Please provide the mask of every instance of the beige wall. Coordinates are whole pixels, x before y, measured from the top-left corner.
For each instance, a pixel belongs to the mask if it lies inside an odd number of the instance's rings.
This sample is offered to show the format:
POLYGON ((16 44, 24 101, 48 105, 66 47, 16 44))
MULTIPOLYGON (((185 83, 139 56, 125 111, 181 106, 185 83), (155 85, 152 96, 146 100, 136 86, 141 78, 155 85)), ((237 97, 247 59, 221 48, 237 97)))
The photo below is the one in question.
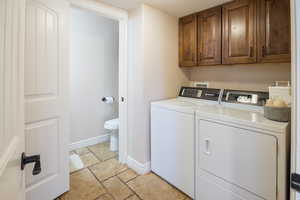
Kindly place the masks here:
POLYGON ((279 64, 277 63, 275 64, 255 64, 233 65, 205 66, 191 68, 189 69, 182 69, 188 73, 189 79, 191 81, 208 81, 211 88, 224 88, 235 89, 248 90, 267 91, 269 86, 275 81, 284 81, 291 80, 291 63, 283 63, 279 64))
POLYGON ((128 156, 143 164, 150 161, 150 102, 177 96, 180 86, 188 82, 188 78, 184 72, 178 67, 178 19, 168 15, 152 7, 143 5, 129 13, 129 86, 128 115, 129 125, 128 132, 129 136, 128 147, 128 156))

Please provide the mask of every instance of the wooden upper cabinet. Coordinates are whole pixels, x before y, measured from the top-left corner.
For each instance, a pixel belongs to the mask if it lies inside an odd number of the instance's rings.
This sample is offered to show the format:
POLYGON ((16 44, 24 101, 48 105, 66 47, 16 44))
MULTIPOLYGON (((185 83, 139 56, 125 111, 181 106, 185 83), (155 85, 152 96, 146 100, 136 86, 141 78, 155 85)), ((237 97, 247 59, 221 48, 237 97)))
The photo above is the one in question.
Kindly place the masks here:
POLYGON ((179 22, 179 27, 180 25, 179 32, 179 54, 180 66, 183 67, 189 67, 196 66, 197 64, 197 20, 196 15, 191 15, 193 16, 188 16, 180 19, 179 22))
POLYGON ((214 65, 221 64, 222 59, 221 58, 221 47, 222 43, 221 39, 222 33, 222 9, 221 7, 217 7, 199 13, 197 16, 198 24, 198 65, 214 65))
POLYGON ((235 0, 235 1, 191 15, 179 19, 179 51, 180 67, 187 67, 224 64, 266 63, 267 62, 291 62, 291 39, 290 10, 290 0, 235 0))
POLYGON ((290 45, 291 41, 290 32, 290 0, 259 0, 258 11, 258 62, 290 62, 291 58, 290 53, 291 52, 290 45))
POLYGON ((227 4, 223 6, 222 16, 223 24, 223 38, 222 45, 223 43, 222 52, 222 63, 225 64, 251 63, 255 63, 257 60, 256 35, 256 0, 237 0, 232 3, 227 4))

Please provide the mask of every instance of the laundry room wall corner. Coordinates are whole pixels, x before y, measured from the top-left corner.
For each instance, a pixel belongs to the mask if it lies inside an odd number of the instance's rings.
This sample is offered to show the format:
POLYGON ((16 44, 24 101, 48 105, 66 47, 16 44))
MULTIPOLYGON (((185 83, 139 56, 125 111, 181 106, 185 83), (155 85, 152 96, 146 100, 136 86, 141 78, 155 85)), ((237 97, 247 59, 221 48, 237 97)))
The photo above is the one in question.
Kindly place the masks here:
POLYGON ((128 130, 129 138, 128 159, 130 164, 133 159, 142 165, 140 166, 150 166, 150 103, 153 101, 175 97, 179 93, 180 86, 188 82, 188 77, 186 73, 178 67, 178 18, 167 14, 153 7, 143 4, 140 7, 129 12, 129 32, 128 30, 129 52, 128 60, 129 66, 129 85, 128 114, 129 126, 128 130))

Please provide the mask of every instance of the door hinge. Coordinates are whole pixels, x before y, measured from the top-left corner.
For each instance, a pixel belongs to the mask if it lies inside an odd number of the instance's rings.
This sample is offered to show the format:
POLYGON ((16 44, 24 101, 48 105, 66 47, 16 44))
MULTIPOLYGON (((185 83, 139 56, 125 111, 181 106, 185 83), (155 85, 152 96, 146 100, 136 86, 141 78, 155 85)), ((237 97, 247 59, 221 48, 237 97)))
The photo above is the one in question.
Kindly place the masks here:
POLYGON ((292 173, 291 178, 291 188, 299 192, 300 192, 300 174, 294 173, 292 173))

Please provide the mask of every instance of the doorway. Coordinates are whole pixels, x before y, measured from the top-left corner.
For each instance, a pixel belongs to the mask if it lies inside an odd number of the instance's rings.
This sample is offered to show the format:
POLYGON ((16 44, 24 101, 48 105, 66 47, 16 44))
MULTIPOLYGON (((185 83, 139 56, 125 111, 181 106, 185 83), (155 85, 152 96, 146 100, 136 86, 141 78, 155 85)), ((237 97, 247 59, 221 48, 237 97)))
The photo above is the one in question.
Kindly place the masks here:
POLYGON ((74 151, 70 154, 70 170, 73 171, 81 169, 87 165, 94 164, 97 160, 104 161, 113 157, 117 159, 119 150, 119 112, 119 91, 118 87, 119 77, 119 60, 118 56, 119 42, 119 25, 118 21, 101 16, 94 12, 84 9, 72 7, 70 14, 71 18, 70 23, 70 103, 70 150, 74 151), (88 149, 92 152, 87 155, 81 153, 88 152, 88 149))
MULTIPOLYGON (((89 146, 97 143, 101 143, 110 140, 110 134, 112 130, 105 129, 103 126, 104 122, 114 119, 118 117, 119 121, 118 134, 118 159, 120 163, 125 164, 127 160, 127 102, 128 96, 127 91, 128 91, 127 57, 127 31, 128 15, 126 11, 94 1, 89 1, 71 0, 69 6, 70 10, 77 10, 88 14, 95 19, 99 19, 108 24, 110 24, 112 33, 114 33, 114 44, 112 44, 111 49, 103 49, 103 52, 109 55, 108 51, 113 52, 110 56, 114 56, 113 59, 106 60, 116 67, 110 71, 112 76, 104 76, 108 81, 109 88, 102 86, 104 93, 100 95, 100 99, 95 99, 99 104, 106 112, 106 117, 102 118, 102 124, 98 125, 104 130, 102 136, 90 136, 94 139, 90 140, 88 139, 84 146, 89 146), (104 97, 108 97, 108 102, 111 96, 113 99, 113 103, 105 102, 104 97), (114 76, 114 80, 108 80, 114 76)), ((82 147, 74 140, 70 146, 70 150, 82 147)), ((72 24, 72 13, 69 13, 71 17, 70 21, 72 24)), ((93 52, 96 56, 100 52, 93 52)), ((70 41, 70 45, 72 48, 72 41, 70 41)), ((70 51, 71 55, 72 57, 72 51, 70 51)), ((103 63, 103 66, 107 64, 103 63)), ((99 76, 98 79, 102 79, 99 76)))

